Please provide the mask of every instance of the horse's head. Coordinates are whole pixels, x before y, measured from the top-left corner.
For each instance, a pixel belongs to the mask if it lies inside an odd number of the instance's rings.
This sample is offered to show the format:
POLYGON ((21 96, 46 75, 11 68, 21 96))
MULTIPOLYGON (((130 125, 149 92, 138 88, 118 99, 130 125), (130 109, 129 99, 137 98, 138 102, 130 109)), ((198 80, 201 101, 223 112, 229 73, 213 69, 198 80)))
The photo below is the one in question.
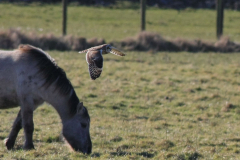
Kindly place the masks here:
POLYGON ((64 123, 63 124, 63 135, 72 148, 76 151, 79 151, 85 153, 90 154, 92 150, 92 143, 90 138, 90 134, 89 130, 90 126, 90 118, 87 110, 83 105, 83 103, 79 103, 78 106, 77 114, 71 119, 64 123))

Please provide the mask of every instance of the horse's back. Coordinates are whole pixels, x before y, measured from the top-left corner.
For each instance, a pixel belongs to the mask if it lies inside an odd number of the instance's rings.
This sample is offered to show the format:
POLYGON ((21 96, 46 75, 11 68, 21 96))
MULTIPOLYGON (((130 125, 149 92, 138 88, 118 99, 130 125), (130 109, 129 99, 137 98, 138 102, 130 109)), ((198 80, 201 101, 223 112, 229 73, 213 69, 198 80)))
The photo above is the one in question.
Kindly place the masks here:
MULTIPOLYGON (((15 84, 20 82, 18 81, 25 81, 21 79, 32 77, 35 73, 36 75, 37 70, 36 66, 37 62, 36 59, 32 58, 33 57, 31 54, 33 48, 30 47, 32 46, 25 45, 21 45, 17 50, 11 51, 1 51, 0 49, 0 82, 7 81, 8 81, 8 84, 17 85, 15 84)), ((1 83, 0 85, 1 87, 1 83)))
MULTIPOLYGON (((37 90, 34 90, 33 82, 36 82, 36 77, 34 80, 34 76, 38 70, 34 67, 37 63, 30 59, 29 52, 32 52, 31 51, 29 47, 24 47, 26 48, 19 48, 18 50, 10 51, 0 51, 0 109, 15 107, 19 106, 20 105, 19 101, 21 97, 23 94, 31 96, 36 96, 34 95, 36 91, 37 90)), ((36 98, 36 100, 38 99, 40 98, 36 98)))

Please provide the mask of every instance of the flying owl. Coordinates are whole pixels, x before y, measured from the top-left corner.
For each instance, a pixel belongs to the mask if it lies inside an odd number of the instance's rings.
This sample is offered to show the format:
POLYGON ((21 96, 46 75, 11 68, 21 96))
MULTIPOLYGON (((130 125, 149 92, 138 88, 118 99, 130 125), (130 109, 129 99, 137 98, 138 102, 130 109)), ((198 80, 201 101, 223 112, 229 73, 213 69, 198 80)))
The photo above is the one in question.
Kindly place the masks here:
POLYGON ((86 53, 86 60, 88 64, 89 72, 91 79, 94 80, 99 77, 100 77, 102 71, 103 65, 103 56, 101 55, 111 53, 120 56, 125 56, 125 54, 119 50, 108 44, 104 44, 102 45, 93 47, 79 52, 80 53, 86 53))

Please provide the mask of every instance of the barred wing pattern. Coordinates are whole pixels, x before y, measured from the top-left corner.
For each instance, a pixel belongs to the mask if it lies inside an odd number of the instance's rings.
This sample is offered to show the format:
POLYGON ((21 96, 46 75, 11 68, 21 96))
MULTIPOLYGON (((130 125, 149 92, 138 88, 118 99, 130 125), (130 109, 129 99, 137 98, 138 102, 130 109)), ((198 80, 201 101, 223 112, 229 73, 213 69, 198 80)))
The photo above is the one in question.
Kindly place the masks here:
POLYGON ((102 71, 103 63, 102 51, 100 50, 89 50, 86 55, 86 60, 88 64, 89 72, 91 79, 94 80, 100 76, 102 71))
POLYGON ((89 69, 89 74, 92 80, 94 80, 99 77, 100 77, 100 76, 102 72, 102 68, 98 68, 95 64, 96 63, 91 63, 91 65, 90 63, 88 67, 89 69))
POLYGON ((107 44, 103 44, 105 45, 101 45, 93 47, 80 51, 78 52, 81 53, 86 53, 92 50, 98 50, 103 49, 101 48, 107 44))
POLYGON ((111 53, 118 56, 124 56, 126 55, 122 52, 113 47, 112 48, 110 52, 111 53))

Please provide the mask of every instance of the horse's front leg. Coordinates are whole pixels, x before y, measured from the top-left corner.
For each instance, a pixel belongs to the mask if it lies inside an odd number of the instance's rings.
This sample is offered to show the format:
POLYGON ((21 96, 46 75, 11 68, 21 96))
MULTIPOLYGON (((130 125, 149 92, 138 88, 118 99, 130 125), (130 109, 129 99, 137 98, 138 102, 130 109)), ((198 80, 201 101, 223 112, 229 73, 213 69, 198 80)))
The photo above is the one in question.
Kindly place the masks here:
POLYGON ((13 124, 12 129, 8 137, 8 139, 7 137, 4 141, 7 148, 9 150, 13 148, 15 143, 16 138, 18 134, 22 127, 22 123, 21 112, 21 108, 13 124))
POLYGON ((33 111, 32 106, 29 106, 31 105, 25 103, 23 106, 21 106, 22 125, 24 129, 25 141, 23 148, 26 150, 34 149, 33 140, 32 140, 34 128, 33 117, 33 111))

